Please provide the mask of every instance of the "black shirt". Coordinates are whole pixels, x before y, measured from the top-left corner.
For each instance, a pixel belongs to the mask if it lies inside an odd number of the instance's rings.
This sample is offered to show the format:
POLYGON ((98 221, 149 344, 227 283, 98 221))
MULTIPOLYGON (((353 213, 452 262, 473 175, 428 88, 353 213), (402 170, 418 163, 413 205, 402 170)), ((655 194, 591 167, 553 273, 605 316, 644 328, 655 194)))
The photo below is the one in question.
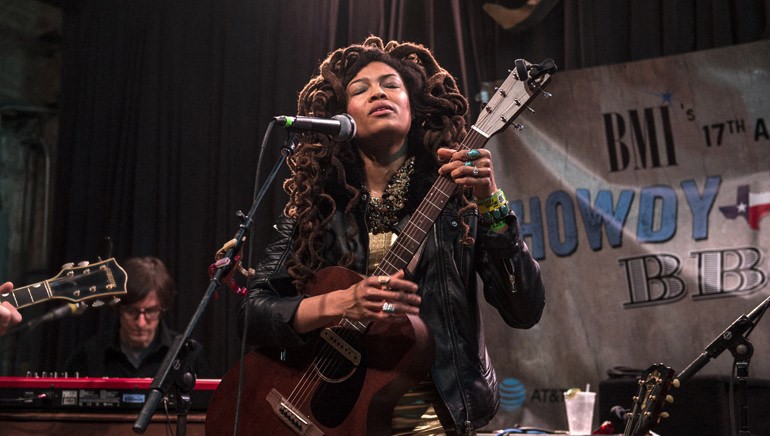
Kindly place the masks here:
MULTIPOLYGON (((68 360, 64 370, 71 374, 77 372, 80 377, 121 377, 126 378, 155 376, 167 352, 178 334, 167 327, 162 319, 158 325, 158 330, 154 339, 148 348, 138 368, 133 365, 121 348, 118 326, 89 339, 75 350, 68 360)), ((194 348, 189 351, 185 361, 198 378, 207 378, 212 375, 201 344, 191 339, 194 348)))

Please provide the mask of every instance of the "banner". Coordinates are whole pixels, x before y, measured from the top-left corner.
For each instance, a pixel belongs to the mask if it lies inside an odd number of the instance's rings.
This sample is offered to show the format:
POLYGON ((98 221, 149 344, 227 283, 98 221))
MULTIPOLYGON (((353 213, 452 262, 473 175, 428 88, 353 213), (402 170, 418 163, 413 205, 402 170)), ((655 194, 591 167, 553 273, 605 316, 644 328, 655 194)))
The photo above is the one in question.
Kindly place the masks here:
MULTIPOLYGON (((516 121, 526 126, 521 132, 510 128, 490 140, 488 147, 494 154, 497 179, 520 219, 524 239, 541 266, 546 288, 546 308, 540 323, 530 330, 510 330, 488 306, 484 312, 489 350, 501 382, 502 408, 489 428, 501 428, 515 424, 567 429, 562 391, 572 387, 595 390, 613 366, 643 368, 662 362, 679 373, 687 367, 707 346, 740 316, 750 312, 770 295, 768 252, 770 248, 770 76, 770 41, 637 62, 556 73, 547 88, 553 98, 541 96, 531 104, 536 114, 525 113, 516 121)), ((748 336, 755 349, 748 375, 770 379, 770 315, 748 336)), ((698 374, 731 374, 733 359, 729 350, 712 360, 698 374)), ((610 411, 597 410, 596 421, 610 411)))

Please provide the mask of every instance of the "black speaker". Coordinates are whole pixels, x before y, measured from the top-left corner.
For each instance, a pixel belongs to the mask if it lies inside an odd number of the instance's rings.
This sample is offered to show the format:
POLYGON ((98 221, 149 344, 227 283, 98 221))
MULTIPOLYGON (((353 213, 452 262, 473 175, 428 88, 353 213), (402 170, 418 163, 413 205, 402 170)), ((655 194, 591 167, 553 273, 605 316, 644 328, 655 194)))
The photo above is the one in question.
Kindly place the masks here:
MULTIPOLYGON (((668 393, 674 397, 674 403, 664 405, 663 411, 668 412, 670 416, 662 420, 653 430, 662 436, 684 436, 688 435, 719 436, 732 436, 729 406, 730 377, 720 375, 694 376, 685 384, 677 388, 671 387, 668 393)), ((617 433, 622 433, 626 423, 612 412, 614 406, 620 406, 624 409, 630 409, 633 405, 633 397, 638 391, 638 380, 633 377, 602 380, 599 385, 598 396, 600 422, 608 420, 614 423, 617 433)), ((749 378, 747 391, 748 419, 748 428, 753 436, 770 436, 770 415, 767 410, 770 403, 770 380, 749 378)), ((739 388, 736 383, 733 388, 735 429, 735 435, 740 430, 739 395, 739 388)))

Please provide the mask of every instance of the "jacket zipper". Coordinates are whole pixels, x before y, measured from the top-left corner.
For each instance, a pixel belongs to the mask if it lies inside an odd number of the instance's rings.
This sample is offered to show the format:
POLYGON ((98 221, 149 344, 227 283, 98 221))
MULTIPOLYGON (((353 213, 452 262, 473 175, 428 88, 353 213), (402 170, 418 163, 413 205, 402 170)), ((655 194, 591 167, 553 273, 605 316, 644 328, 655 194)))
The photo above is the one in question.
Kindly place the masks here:
MULTIPOLYGON (((449 340, 453 357, 453 368, 455 373, 455 377, 461 397, 465 411, 466 419, 464 423, 465 428, 461 429, 461 434, 472 434, 472 431, 467 400, 459 375, 459 370, 457 367, 457 352, 454 340, 449 340)), ((443 296, 444 304, 447 315, 450 319, 449 321, 453 321, 451 310, 449 306, 449 298, 446 286, 447 281, 442 268, 438 268, 442 277, 441 283, 442 283, 441 289, 443 296)), ((438 234, 441 227, 440 222, 437 221, 436 230, 434 233, 434 243, 441 258, 440 261, 444 261, 438 234)), ((454 322, 448 322, 447 327, 453 339, 457 335, 454 326, 454 322)), ((438 263, 443 265, 443 262, 438 263)))

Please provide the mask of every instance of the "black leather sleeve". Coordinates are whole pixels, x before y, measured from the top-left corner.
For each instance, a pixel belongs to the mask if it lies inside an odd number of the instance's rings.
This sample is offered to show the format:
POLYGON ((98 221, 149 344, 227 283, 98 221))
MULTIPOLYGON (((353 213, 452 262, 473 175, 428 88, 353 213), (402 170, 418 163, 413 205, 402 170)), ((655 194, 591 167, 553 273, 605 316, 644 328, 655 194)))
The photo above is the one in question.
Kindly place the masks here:
POLYGON ((506 219, 509 228, 503 233, 492 232, 487 225, 480 225, 477 240, 476 268, 484 283, 484 294, 487 301, 495 307, 508 325, 518 328, 530 328, 540 320, 545 303, 545 291, 539 265, 534 259, 519 234, 518 218, 511 212, 506 219))
POLYGON ((292 253, 291 242, 296 223, 283 214, 275 226, 277 234, 266 248, 262 259, 255 267, 256 275, 249 281, 249 295, 241 302, 238 318, 238 329, 241 334, 247 334, 247 343, 254 345, 292 348, 306 343, 302 337, 293 330, 293 322, 297 307, 304 297, 298 294, 287 271, 286 264, 292 253), (249 326, 246 332, 244 326, 249 326))

